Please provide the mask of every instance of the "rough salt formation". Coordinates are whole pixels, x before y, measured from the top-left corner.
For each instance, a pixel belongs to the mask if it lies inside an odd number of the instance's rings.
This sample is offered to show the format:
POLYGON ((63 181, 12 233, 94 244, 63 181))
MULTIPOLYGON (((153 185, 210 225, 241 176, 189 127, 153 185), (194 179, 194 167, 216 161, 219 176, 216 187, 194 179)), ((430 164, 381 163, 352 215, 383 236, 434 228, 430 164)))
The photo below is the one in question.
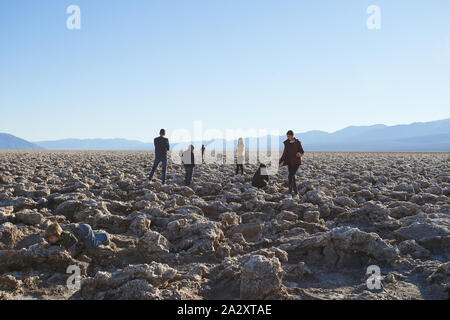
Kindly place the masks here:
POLYGON ((287 170, 283 167, 264 190, 251 187, 251 178, 257 165, 245 165, 246 176, 234 176, 234 167, 220 164, 197 165, 192 186, 185 187, 183 167, 169 162, 167 184, 161 185, 158 172, 150 185, 146 180, 154 158, 152 152, 0 152, 0 299, 355 299, 448 299, 450 292, 450 153, 307 153, 297 178, 299 198, 287 198, 287 170), (46 227, 55 220, 65 228, 77 223, 88 223, 95 229, 103 229, 111 234, 111 244, 90 250, 84 249, 72 256, 66 251, 56 247, 45 248, 43 235, 46 227), (381 271, 382 289, 370 290, 366 284, 368 266, 377 265, 381 271), (65 286, 70 275, 66 269, 73 265, 80 267, 81 288, 73 290, 65 286))
POLYGON ((176 270, 166 265, 155 263, 150 265, 146 264, 138 265, 130 265, 121 270, 118 270, 113 273, 102 271, 98 271, 94 277, 88 278, 82 281, 79 296, 88 299, 117 299, 124 300, 151 299, 172 298, 177 294, 177 290, 170 290, 170 286, 177 286, 183 278, 176 270))
POLYGON ((240 295, 240 299, 263 299, 273 292, 280 290, 282 283, 282 271, 281 264, 277 258, 273 259, 269 259, 260 255, 253 255, 242 267, 240 282, 241 280, 240 295))

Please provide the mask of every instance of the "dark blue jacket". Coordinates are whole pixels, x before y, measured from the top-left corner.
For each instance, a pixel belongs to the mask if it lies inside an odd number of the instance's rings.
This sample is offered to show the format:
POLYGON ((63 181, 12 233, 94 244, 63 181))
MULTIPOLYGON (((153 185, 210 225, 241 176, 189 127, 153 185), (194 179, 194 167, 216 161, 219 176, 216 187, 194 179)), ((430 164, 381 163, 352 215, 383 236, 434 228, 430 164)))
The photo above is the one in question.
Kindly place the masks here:
POLYGON ((167 138, 160 136, 154 139, 155 151, 155 158, 161 159, 162 158, 167 158, 167 151, 168 151, 170 147, 169 145, 169 141, 167 138))

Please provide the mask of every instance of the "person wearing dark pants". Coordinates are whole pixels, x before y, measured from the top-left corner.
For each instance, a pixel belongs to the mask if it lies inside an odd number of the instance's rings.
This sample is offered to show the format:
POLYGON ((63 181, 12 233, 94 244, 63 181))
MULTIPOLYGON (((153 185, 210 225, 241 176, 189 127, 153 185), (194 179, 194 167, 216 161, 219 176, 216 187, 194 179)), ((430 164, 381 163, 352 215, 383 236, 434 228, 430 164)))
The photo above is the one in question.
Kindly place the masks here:
POLYGON ((109 239, 110 237, 108 233, 104 232, 94 231, 90 225, 86 224, 82 224, 78 226, 78 227, 75 231, 75 235, 84 240, 84 243, 86 247, 90 249, 95 248, 103 244, 108 243, 109 243, 109 239))
POLYGON ((295 176, 297 172, 300 165, 296 164, 297 165, 288 165, 288 173, 289 193, 295 192, 294 193, 294 194, 298 194, 297 186, 295 178, 295 176))
POLYGON ((289 193, 290 195, 293 191, 296 196, 298 194, 297 185, 296 186, 295 176, 298 169, 302 163, 302 156, 304 155, 304 151, 302 145, 300 141, 294 137, 294 133, 291 129, 287 133, 287 140, 284 141, 284 150, 279 162, 281 166, 288 166, 288 170, 289 174, 288 178, 289 188, 289 193))
POLYGON ((149 177, 149 181, 151 181, 156 170, 160 162, 162 165, 162 173, 161 180, 163 184, 165 183, 167 170, 167 158, 155 158, 155 160, 149 177))
POLYGON ((204 144, 203 144, 201 149, 202 159, 202 163, 205 163, 204 159, 204 155, 206 148, 204 144))
POLYGON ((190 186, 192 182, 193 173, 194 171, 194 167, 192 166, 185 166, 185 172, 186 170, 185 177, 185 184, 186 186, 190 186))
POLYGON ((153 166, 149 177, 149 181, 151 181, 156 170, 159 164, 162 163, 162 176, 161 180, 164 185, 166 179, 167 165, 167 155, 170 148, 169 141, 165 136, 165 130, 161 128, 160 132, 160 136, 154 139, 155 151, 155 158, 153 166))
POLYGON ((195 163, 194 152, 194 146, 190 145, 188 149, 184 152, 183 153, 182 158, 182 162, 185 168, 185 184, 186 186, 190 186, 192 182, 192 179, 194 171, 195 163))

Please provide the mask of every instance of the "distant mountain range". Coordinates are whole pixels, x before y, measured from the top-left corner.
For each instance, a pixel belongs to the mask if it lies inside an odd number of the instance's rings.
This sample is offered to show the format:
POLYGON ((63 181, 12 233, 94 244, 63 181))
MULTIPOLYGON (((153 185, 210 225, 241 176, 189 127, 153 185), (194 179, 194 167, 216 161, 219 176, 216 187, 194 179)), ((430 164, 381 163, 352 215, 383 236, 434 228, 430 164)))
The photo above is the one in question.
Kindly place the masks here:
POLYGON ((41 147, 35 144, 34 144, 22 139, 9 134, 4 133, 0 133, 0 149, 13 150, 37 150, 42 149, 41 147))
MULTIPOLYGON (((296 133, 296 137, 302 142, 303 148, 307 151, 332 151, 391 152, 395 151, 404 152, 450 152, 450 118, 443 120, 403 125, 388 126, 379 124, 370 126, 351 126, 335 132, 330 133, 323 131, 311 131, 303 133, 296 133)), ((272 141, 278 140, 281 149, 286 138, 284 135, 280 137, 267 136, 262 139, 254 138, 245 138, 246 148, 263 150, 270 149, 272 141)), ((219 141, 215 140, 214 145, 227 145, 225 140, 219 141)), ((235 148, 237 143, 233 141, 233 148, 235 148)))
MULTIPOLYGON (((302 142, 305 151, 399 151, 409 152, 430 151, 441 151, 450 152, 450 118, 443 120, 403 125, 388 126, 379 124, 370 126, 353 126, 331 133, 320 131, 312 131, 295 134, 302 142)), ((69 139, 53 141, 43 141, 31 143, 8 134, 0 134, 0 149, 20 149, 75 150, 154 150, 153 143, 146 143, 134 140, 118 139, 69 139)), ((282 142, 287 138, 283 136, 279 137, 266 136, 267 146, 260 146, 257 138, 246 138, 246 145, 253 149, 270 149, 271 139, 278 140, 282 149, 282 142)), ((230 145, 224 140, 202 142, 211 150, 213 145, 230 145)), ((171 144, 173 149, 181 149, 185 147, 185 143, 171 144)), ((231 146, 235 147, 237 141, 233 141, 231 146)), ((195 144, 199 150, 201 142, 195 144)))
POLYGON ((437 121, 390 126, 381 125, 367 126, 351 126, 333 133, 313 131, 298 135, 306 150, 317 151, 323 150, 330 151, 450 151, 450 119, 446 119, 437 121))

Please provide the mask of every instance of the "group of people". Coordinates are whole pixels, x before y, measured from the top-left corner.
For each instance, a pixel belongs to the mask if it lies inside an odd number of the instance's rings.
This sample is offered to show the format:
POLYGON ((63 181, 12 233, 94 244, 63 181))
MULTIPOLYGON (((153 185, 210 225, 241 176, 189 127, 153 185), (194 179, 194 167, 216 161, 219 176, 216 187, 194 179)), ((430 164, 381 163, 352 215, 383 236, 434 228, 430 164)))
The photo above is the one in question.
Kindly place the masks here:
MULTIPOLYGON (((149 181, 151 181, 160 163, 162 164, 162 173, 161 180, 164 185, 166 180, 167 168, 168 156, 168 152, 170 148, 169 140, 165 137, 166 133, 164 129, 160 129, 160 136, 154 139, 155 151, 155 158, 153 166, 149 176, 149 181)), ((185 168, 185 182, 186 186, 191 185, 195 164, 194 150, 194 146, 190 144, 188 150, 184 151, 182 155, 182 162, 185 168)), ((202 144, 202 163, 204 160, 204 153, 206 148, 202 144)))
MULTIPOLYGON (((91 249, 103 245, 108 245, 110 242, 110 235, 104 231, 94 231, 90 225, 86 224, 80 224, 64 231, 57 222, 53 222, 47 229, 45 233, 45 237, 48 242, 48 246, 53 245, 57 245, 65 248, 75 257, 81 248, 91 249)), ((288 172, 289 194, 297 195, 298 193, 295 177, 297 171, 302 163, 302 157, 304 153, 301 142, 294 137, 294 132, 290 129, 287 133, 287 138, 284 142, 284 150, 279 162, 280 166, 288 166, 288 172)), ((162 183, 165 183, 168 159, 167 158, 168 152, 170 148, 169 141, 165 136, 165 130, 161 128, 160 136, 154 139, 155 147, 155 160, 149 178, 150 182, 160 163, 162 164, 162 183)), ((190 145, 188 149, 182 155, 182 162, 185 168, 185 185, 191 185, 195 165, 194 152, 194 146, 190 145)), ((264 188, 269 182, 269 178, 266 164, 261 164, 252 178, 252 185, 258 188, 264 188)), ((236 176, 239 172, 244 175, 245 149, 244 140, 239 137, 236 152, 236 176)), ((202 163, 204 160, 204 153, 206 148, 202 144, 202 163)))
MULTIPOLYGON (((284 148, 283 153, 279 161, 279 166, 288 166, 288 182, 289 194, 297 195, 298 191, 295 176, 302 162, 302 158, 304 151, 301 143, 294 135, 294 131, 290 130, 286 134, 287 138, 284 142, 284 148)), ((149 176, 149 181, 151 181, 160 163, 162 164, 162 175, 161 180, 164 185, 166 180, 167 164, 167 158, 170 147, 169 140, 165 137, 166 133, 164 129, 160 129, 160 136, 154 139, 155 149, 155 158, 153 166, 149 176)), ((194 146, 190 145, 187 150, 182 153, 182 163, 185 169, 185 186, 191 185, 195 166, 194 150, 194 146)), ((263 188, 269 183, 269 177, 267 173, 267 166, 264 164, 260 164, 252 179, 252 185, 258 188, 263 188)), ((239 138, 237 143, 236 152, 236 168, 235 175, 239 174, 244 175, 245 151, 245 146, 243 138, 239 138)), ((202 145, 201 154, 202 152, 202 162, 204 162, 205 145, 202 145)))

